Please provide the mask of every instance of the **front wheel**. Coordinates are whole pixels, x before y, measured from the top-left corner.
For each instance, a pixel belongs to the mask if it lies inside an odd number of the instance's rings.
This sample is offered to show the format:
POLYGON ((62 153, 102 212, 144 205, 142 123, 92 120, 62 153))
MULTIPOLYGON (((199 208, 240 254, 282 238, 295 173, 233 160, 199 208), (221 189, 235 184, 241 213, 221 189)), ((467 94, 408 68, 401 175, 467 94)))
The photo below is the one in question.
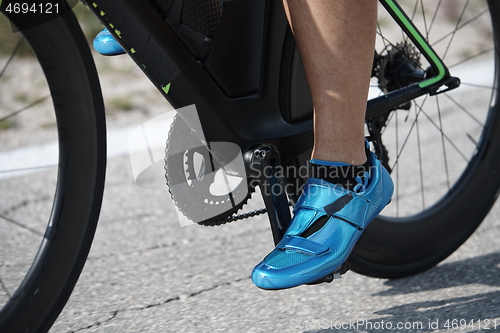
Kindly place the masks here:
POLYGON ((73 13, 70 12, 47 23, 19 33, 12 33, 11 23, 5 13, 0 13, 0 241, 0 332, 47 332, 67 301, 85 263, 95 231, 100 210, 104 184, 106 153, 104 109, 98 78, 87 43, 73 13))
MULTIPOLYGON (((405 11, 448 67, 451 75, 459 77, 463 83, 457 89, 434 96, 424 96, 383 115, 367 121, 367 134, 377 137, 384 151, 382 161, 390 171, 396 186, 392 202, 366 230, 349 258, 349 263, 354 271, 368 276, 394 278, 415 274, 434 266, 455 251, 474 231, 485 217, 497 197, 500 186, 500 119, 498 82, 500 74, 498 63, 500 5, 494 1, 457 1, 408 0, 399 2, 405 11)), ((416 69, 427 71, 430 66, 381 6, 379 13, 376 56, 370 98, 403 86, 398 66, 410 64, 416 69)), ((309 112, 308 97, 303 88, 304 75, 293 42, 285 42, 284 61, 291 70, 283 83, 289 86, 289 95, 282 97, 289 100, 302 96, 299 102, 289 103, 290 118, 300 120, 309 112)), ((304 155, 293 161, 297 165, 306 165, 308 156, 304 155)))

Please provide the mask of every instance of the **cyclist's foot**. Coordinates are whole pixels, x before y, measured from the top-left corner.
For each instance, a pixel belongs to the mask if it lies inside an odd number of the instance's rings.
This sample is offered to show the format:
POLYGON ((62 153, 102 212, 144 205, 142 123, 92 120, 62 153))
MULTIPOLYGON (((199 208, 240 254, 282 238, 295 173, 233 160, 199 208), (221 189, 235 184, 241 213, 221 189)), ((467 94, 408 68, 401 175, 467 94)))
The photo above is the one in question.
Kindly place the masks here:
POLYGON ((370 172, 363 183, 356 187, 352 191, 345 188, 317 178, 309 178, 299 199, 294 208, 294 216, 283 238, 273 251, 259 264, 255 267, 252 273, 252 281, 259 287, 265 289, 278 289, 289 288, 305 284, 320 282, 334 274, 343 274, 347 269, 346 260, 363 231, 367 226, 383 209, 390 201, 393 191, 393 182, 388 172, 382 165, 374 153, 369 152, 368 156, 370 168, 370 172))
POLYGON ((115 55, 124 54, 125 52, 119 43, 115 39, 111 33, 105 28, 95 37, 93 44, 94 49, 102 55, 111 56, 115 55))

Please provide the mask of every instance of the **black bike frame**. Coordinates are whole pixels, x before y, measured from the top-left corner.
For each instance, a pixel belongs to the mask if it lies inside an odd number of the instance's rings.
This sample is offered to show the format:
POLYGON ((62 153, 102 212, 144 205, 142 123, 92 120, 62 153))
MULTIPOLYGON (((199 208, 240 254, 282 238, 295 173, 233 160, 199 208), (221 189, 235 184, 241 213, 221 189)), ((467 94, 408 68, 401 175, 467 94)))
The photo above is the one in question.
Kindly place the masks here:
MULTIPOLYGON (((311 148, 313 141, 311 119, 292 124, 286 122, 282 110, 284 92, 290 87, 283 87, 280 78, 287 69, 282 66, 283 41, 290 33, 281 1, 273 0, 207 0, 218 14, 207 25, 216 25, 217 37, 210 32, 202 34, 180 21, 186 20, 182 11, 183 2, 198 3, 188 0, 83 0, 112 33, 131 57, 174 108, 195 104, 207 143, 219 141, 236 143, 244 153, 258 144, 269 143, 277 147, 283 163, 311 148)), ((455 89, 459 84, 459 79, 450 77, 448 70, 396 2, 392 0, 379 0, 432 66, 435 76, 368 101, 367 107, 367 120, 395 108, 424 94, 436 94, 440 90, 455 89)))

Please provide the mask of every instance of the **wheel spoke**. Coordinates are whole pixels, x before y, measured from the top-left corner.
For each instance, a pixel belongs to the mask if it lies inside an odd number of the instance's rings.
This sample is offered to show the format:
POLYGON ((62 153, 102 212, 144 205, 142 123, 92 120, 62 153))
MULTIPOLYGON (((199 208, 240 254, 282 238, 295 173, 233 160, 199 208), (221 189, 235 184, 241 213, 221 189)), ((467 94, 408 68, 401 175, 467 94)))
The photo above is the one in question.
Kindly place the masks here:
POLYGON ((439 0, 436 6, 436 8, 433 15, 432 19, 427 32, 428 34, 429 35, 434 24, 436 17, 441 5, 442 1, 443 0, 439 0))
POLYGON ((479 148, 479 145, 477 141, 468 133, 466 133, 466 135, 473 144, 475 145, 476 149, 479 148))
POLYGON ((4 170, 0 170, 0 174, 13 173, 23 172, 30 171, 37 171, 45 169, 56 168, 59 166, 56 164, 50 164, 52 165, 33 166, 35 167, 20 168, 4 170))
POLYGON ((464 82, 466 83, 462 82, 460 84, 464 86, 468 86, 478 88, 492 90, 490 89, 494 89, 494 87, 492 86, 488 86, 475 84, 464 82))
POLYGON ((383 135, 385 131, 389 126, 391 123, 391 121, 394 117, 395 112, 391 112, 391 113, 388 118, 386 122, 386 124, 382 130, 381 131, 381 135, 383 135))
POLYGON ((478 119, 469 111, 464 107, 460 104, 448 94, 445 93, 444 95, 450 100, 460 109, 463 111, 469 116, 478 124, 482 127, 480 128, 484 128, 484 124, 478 119))
POLYGON ((8 217, 2 214, 0 214, 0 219, 2 219, 8 222, 17 227, 21 228, 39 236, 43 236, 44 234, 23 224, 8 217))
MULTIPOLYGON (((466 62, 474 59, 478 57, 494 50, 494 48, 491 48, 484 50, 477 54, 466 58, 452 65, 447 66, 449 70, 450 69, 466 62)), ((463 82, 462 83, 463 85, 463 82)))
POLYGON ((448 164, 447 152, 446 151, 444 135, 442 119, 441 110, 438 96, 436 96, 436 102, 438 115, 439 123, 439 128, 441 135, 441 139, 444 158, 444 162, 448 189, 450 189, 450 180, 448 164))
POLYGON ((467 0, 467 1, 464 6, 460 15, 459 19, 458 19, 454 30, 449 41, 445 51, 441 58, 441 60, 444 60, 448 52, 450 46, 456 34, 457 30, 457 29, 469 2, 469 0, 467 0))
MULTIPOLYGON (((414 4, 411 16, 411 21, 413 21, 415 17, 418 6, 418 0, 414 4)), ((406 45, 408 43, 409 39, 408 35, 405 34, 403 30, 401 30, 402 35, 402 39, 406 45)))
POLYGON ((431 123, 439 132, 442 138, 446 139, 451 146, 461 155, 465 162, 469 162, 469 160, 466 156, 454 143, 443 131, 427 113, 422 109, 422 112, 421 112, 431 123))
POLYGON ((25 111, 30 109, 31 108, 44 101, 50 97, 50 95, 48 95, 34 101, 30 104, 18 110, 14 111, 0 119, 0 123, 7 120, 8 119, 25 111))
POLYGON ((426 37, 427 42, 429 39, 429 30, 427 26, 427 24, 425 12, 424 5, 422 0, 420 0, 420 5, 422 13, 423 22, 424 26, 424 30, 426 37))
POLYGON ((383 33, 382 34, 382 29, 378 21, 377 24, 377 33, 381 38, 382 42, 384 45, 384 49, 383 51, 387 50, 389 45, 390 45, 390 41, 386 39, 383 33))
POLYGON ((4 74, 10 63, 19 49, 23 40, 25 39, 21 38, 18 42, 8 59, 6 63, 2 69, 0 73, 0 79, 2 78, 4 74))
POLYGON ((421 192, 422 206, 422 210, 426 210, 425 203, 425 197, 424 182, 423 171, 422 160, 422 156, 420 138, 420 131, 418 119, 418 114, 415 106, 414 110, 415 114, 416 129, 417 139, 418 154, 419 166, 420 180, 421 192))
POLYGON ((2 289, 7 296, 8 297, 10 298, 12 296, 8 289, 7 288, 1 277, 0 278, 0 284, 2 288, 2 289))
MULTIPOLYGON (((392 170, 396 169, 397 171, 396 178, 397 176, 397 185, 396 183, 397 191, 397 195, 399 198, 399 193, 400 185, 399 178, 400 160, 403 152, 413 131, 414 128, 418 127, 418 118, 420 111, 425 103, 428 96, 426 96, 418 108, 419 109, 418 113, 415 109, 416 114, 415 118, 410 126, 410 128, 404 139, 402 144, 400 146, 399 131, 399 125, 398 116, 399 112, 396 111, 395 122, 397 136, 396 134, 396 160, 391 168, 392 170)), ((409 119, 409 113, 405 116, 404 123, 409 119)), ((397 212, 397 216, 399 216, 399 203, 398 201, 397 212)), ((416 101, 412 101, 415 103, 416 105, 416 101)), ((423 196, 423 190, 422 193, 423 196)))
MULTIPOLYGON (((406 136, 400 149, 397 146, 396 150, 397 150, 396 160, 392 168, 396 167, 399 161, 399 159, 405 147, 418 119, 418 116, 423 105, 427 99, 427 95, 426 97, 419 108, 419 110, 416 115, 415 119, 412 124, 406 136)), ((409 119, 408 118, 408 114, 406 118, 405 120, 409 119)))
MULTIPOLYGON (((443 36, 432 43, 431 42, 431 46, 434 46, 438 44, 447 38, 455 34, 466 26, 472 22, 473 22, 483 15, 489 12, 487 11, 489 10, 484 10, 484 11, 480 13, 476 16, 465 22, 460 26, 458 28, 458 26, 452 31, 443 36)), ((440 59, 443 60, 444 56, 440 59)))

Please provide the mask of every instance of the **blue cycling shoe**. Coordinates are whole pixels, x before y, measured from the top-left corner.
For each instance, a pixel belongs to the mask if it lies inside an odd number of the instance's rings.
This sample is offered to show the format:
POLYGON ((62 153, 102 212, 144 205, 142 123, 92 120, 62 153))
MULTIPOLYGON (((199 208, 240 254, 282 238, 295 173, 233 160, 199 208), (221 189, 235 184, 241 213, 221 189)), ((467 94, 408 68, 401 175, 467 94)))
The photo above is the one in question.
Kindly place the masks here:
POLYGON ((117 42, 111 33, 105 28, 95 37, 93 42, 93 46, 96 51, 103 55, 107 56, 111 56, 115 55, 124 54, 125 52, 121 45, 117 42))
POLYGON ((255 267, 252 273, 252 280, 255 285, 263 289, 281 289, 322 282, 333 274, 343 274, 347 269, 346 260, 366 227, 383 209, 390 202, 394 188, 392 180, 387 170, 382 165, 374 153, 369 152, 370 174, 365 180, 365 184, 359 184, 356 193, 318 178, 309 178, 301 195, 294 208, 294 216, 283 238, 272 252, 259 264, 255 267))

